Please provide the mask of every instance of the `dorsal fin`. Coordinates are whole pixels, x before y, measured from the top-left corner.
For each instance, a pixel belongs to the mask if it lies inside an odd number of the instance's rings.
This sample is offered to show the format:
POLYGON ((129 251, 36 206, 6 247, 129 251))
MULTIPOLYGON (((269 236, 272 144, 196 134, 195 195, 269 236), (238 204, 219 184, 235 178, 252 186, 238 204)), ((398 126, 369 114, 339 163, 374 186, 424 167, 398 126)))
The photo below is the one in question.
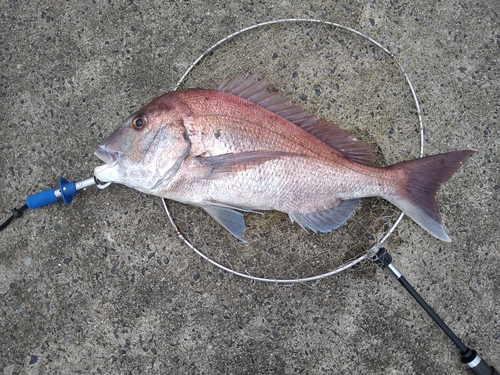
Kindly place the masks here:
POLYGON ((285 99, 278 93, 272 93, 267 90, 269 84, 266 79, 259 80, 256 74, 252 75, 247 78, 245 73, 241 73, 232 80, 227 83, 221 83, 217 88, 217 90, 229 93, 240 97, 269 110, 297 125, 332 147, 340 151, 347 158, 359 162, 372 165, 374 161, 374 157, 366 144, 358 139, 351 133, 340 128, 336 125, 312 115, 300 106, 296 105, 289 99, 285 99))

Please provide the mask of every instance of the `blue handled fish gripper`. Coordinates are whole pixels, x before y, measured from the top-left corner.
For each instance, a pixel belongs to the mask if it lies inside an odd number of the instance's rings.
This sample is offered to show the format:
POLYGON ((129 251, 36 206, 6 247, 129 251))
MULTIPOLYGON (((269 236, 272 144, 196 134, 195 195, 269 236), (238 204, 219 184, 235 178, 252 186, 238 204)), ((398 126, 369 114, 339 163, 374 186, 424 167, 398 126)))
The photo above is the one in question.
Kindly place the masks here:
POLYGON ((31 209, 37 208, 57 202, 61 197, 65 204, 71 203, 73 196, 77 194, 79 191, 91 186, 97 184, 96 179, 93 177, 77 182, 73 181, 69 182, 64 178, 60 178, 59 184, 59 188, 48 189, 36 194, 31 195, 26 198, 26 205, 31 209))
POLYGON ((57 202, 61 198, 67 204, 71 203, 73 196, 82 190, 93 185, 97 185, 97 187, 101 189, 105 188, 111 184, 111 182, 103 183, 93 177, 80 181, 74 181, 68 182, 65 178, 60 178, 59 184, 59 188, 49 189, 40 192, 36 194, 31 195, 26 198, 26 203, 20 209, 14 208, 12 211, 12 215, 2 224, 0 224, 0 232, 10 224, 13 219, 20 218, 25 210, 29 208, 34 209, 57 202))

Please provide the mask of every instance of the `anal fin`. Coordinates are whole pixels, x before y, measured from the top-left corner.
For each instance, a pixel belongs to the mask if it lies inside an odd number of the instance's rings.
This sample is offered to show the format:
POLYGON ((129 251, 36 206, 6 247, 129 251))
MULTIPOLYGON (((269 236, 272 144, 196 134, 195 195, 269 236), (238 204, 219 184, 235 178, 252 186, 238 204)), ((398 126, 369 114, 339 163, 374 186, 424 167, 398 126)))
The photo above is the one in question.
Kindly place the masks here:
POLYGON ((347 221, 352 214, 356 209, 361 200, 357 198, 343 201, 338 205, 332 208, 318 212, 301 214, 288 214, 292 222, 296 222, 304 229, 308 228, 316 232, 320 232, 325 233, 330 232, 334 229, 338 229, 345 221, 347 221))

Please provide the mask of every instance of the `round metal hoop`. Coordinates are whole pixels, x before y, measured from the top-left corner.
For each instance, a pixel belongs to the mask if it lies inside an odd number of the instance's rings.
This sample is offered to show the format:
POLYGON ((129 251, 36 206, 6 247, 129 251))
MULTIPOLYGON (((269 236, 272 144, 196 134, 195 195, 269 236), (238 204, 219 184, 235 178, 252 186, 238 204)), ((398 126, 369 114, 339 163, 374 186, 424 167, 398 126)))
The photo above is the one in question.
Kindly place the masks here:
MULTIPOLYGON (((350 32, 374 44, 388 55, 396 64, 403 75, 410 89, 414 102, 418 118, 420 134, 420 157, 424 156, 424 129, 422 116, 418 99, 413 85, 407 73, 401 64, 396 58, 392 52, 373 39, 354 29, 333 22, 315 19, 295 18, 289 18, 258 23, 239 30, 223 38, 210 47, 197 58, 187 69, 177 83, 174 89, 176 91, 194 68, 206 57, 219 46, 239 35, 246 32, 262 27, 275 24, 292 23, 312 23, 326 25, 345 30, 350 32)), ((402 212, 398 218, 382 239, 368 249, 366 253, 351 260, 339 267, 329 272, 314 276, 300 279, 285 279, 263 278, 230 269, 208 257, 196 248, 184 237, 172 218, 168 209, 164 198, 162 198, 163 205, 169 220, 173 226, 176 233, 183 242, 205 260, 223 270, 238 276, 256 281, 287 284, 313 282, 341 272, 354 266, 365 260, 371 260, 383 243, 385 243, 404 217, 402 212)))

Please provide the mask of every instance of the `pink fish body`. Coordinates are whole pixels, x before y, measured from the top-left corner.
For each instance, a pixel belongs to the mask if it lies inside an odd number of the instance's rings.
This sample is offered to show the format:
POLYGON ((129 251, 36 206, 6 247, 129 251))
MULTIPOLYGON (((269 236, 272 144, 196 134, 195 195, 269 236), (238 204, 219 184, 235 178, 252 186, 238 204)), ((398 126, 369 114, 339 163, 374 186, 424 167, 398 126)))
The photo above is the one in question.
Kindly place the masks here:
POLYGON ((127 118, 120 127, 99 146, 95 154, 106 163, 96 168, 94 174, 101 181, 121 183, 143 192, 202 207, 227 230, 243 241, 244 219, 240 211, 275 210, 288 213, 291 220, 314 231, 327 232, 337 228, 349 218, 363 197, 381 197, 394 204, 431 234, 444 241, 450 241, 442 226, 434 196, 440 184, 447 180, 474 151, 457 151, 404 162, 383 168, 372 166, 373 158, 367 146, 353 135, 326 121, 316 117, 277 94, 267 92, 267 81, 241 75, 227 84, 221 84, 217 90, 191 89, 166 93, 127 118))

